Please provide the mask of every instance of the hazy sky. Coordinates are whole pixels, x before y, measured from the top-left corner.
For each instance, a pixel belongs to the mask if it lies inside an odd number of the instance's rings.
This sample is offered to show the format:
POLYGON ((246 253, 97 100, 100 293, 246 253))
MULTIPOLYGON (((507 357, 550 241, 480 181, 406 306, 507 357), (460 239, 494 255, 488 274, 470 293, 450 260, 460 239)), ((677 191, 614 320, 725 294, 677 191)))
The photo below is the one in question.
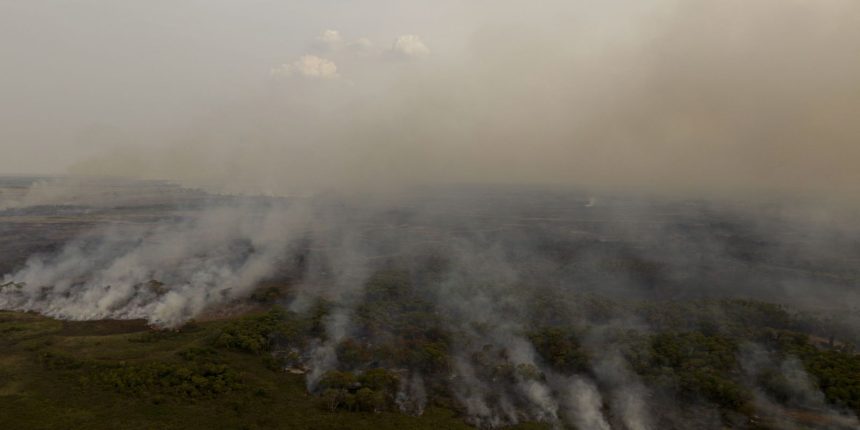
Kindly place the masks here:
POLYGON ((851 196, 860 190, 860 2, 853 0, 692 0, 408 1, 0 0, 0 172, 115 174, 170 178, 236 190, 272 192, 443 181, 546 182, 663 190, 812 192, 851 196))
POLYGON ((185 127, 191 122, 254 91, 268 79, 271 68, 303 54, 309 44, 323 30, 333 28, 361 36, 372 36, 389 45, 396 36, 414 31, 430 31, 432 21, 443 22, 446 7, 440 2, 409 3, 396 1, 351 2, 322 0, 294 1, 155 0, 151 1, 74 0, 0 0, 0 54, 3 66, 0 81, 0 140, 3 151, 0 172, 62 172, 71 164, 99 152, 117 139, 146 140, 148 135, 185 127))

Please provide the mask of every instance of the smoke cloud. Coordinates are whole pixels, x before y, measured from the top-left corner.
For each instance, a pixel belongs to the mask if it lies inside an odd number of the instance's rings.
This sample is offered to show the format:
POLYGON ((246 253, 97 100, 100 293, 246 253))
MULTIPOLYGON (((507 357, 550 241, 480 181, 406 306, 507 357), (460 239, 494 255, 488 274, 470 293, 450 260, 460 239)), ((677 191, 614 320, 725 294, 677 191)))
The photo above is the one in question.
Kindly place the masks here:
MULTIPOLYGON (((0 202, 0 211, 14 214, 43 206, 86 206, 84 210, 164 203, 163 188, 113 189, 86 178, 101 175, 167 180, 212 192, 189 191, 169 202, 171 216, 139 222, 109 220, 51 252, 35 254, 0 279, 0 307, 71 319, 142 318, 159 327, 176 327, 211 310, 241 303, 265 280, 290 278, 290 295, 281 304, 302 315, 323 300, 329 307, 320 336, 307 347, 308 386, 312 391, 325 372, 339 368, 338 345, 354 334, 370 277, 392 267, 408 272, 451 334, 450 390, 473 425, 495 427, 534 420, 586 429, 653 429, 670 420, 681 429, 688 413, 717 428, 725 422, 706 402, 684 412, 640 381, 622 353, 601 340, 603 326, 588 334, 599 365, 560 374, 538 356, 527 329, 536 318, 529 302, 598 291, 613 298, 762 297, 813 307, 814 301, 845 306, 856 301, 857 229, 852 218, 832 215, 834 208, 856 208, 860 184, 860 122, 860 3, 849 0, 670 0, 548 1, 538 5, 512 0, 409 2, 378 0, 350 6, 334 2, 215 2, 201 14, 200 5, 112 5, 90 0, 69 11, 21 1, 0 4, 0 52, 14 63, 0 78, 0 170, 74 174, 74 181, 42 182, 0 202), (734 204, 717 208, 700 202, 643 203, 637 196, 649 195, 733 198, 734 204), (439 271, 429 280, 416 275, 422 263, 440 256, 439 271), (463 183, 516 184, 510 196, 463 183), (770 210, 736 203, 751 197, 770 210), (546 194, 532 193, 532 184, 550 185, 546 194), (820 206, 785 205, 810 199, 820 206)), ((857 419, 830 408, 798 361, 751 348, 738 356, 751 378, 773 368, 785 375, 786 389, 798 406, 819 408, 853 425, 857 419)), ((647 325, 628 315, 587 315, 575 299, 554 301, 565 327, 598 321, 612 328, 647 325)), ((412 368, 403 377, 396 402, 403 411, 421 414, 434 382, 412 368)), ((774 409, 769 395, 755 390, 757 408, 774 409)))
MULTIPOLYGON (((242 69, 235 77, 224 74, 227 64, 206 73, 242 84, 188 88, 212 95, 205 104, 180 102, 175 107, 140 104, 137 113, 119 111, 103 117, 102 125, 81 116, 86 113, 38 111, 40 101, 49 101, 61 94, 25 100, 21 88, 5 99, 3 111, 16 111, 15 117, 39 113, 39 122, 64 114, 63 122, 80 121, 56 133, 55 142, 76 134, 78 156, 62 158, 79 162, 51 162, 56 171, 171 179, 228 191, 270 192, 284 194, 328 189, 385 189, 405 184, 434 182, 549 182, 659 192, 720 193, 724 195, 819 195, 837 201, 858 192, 855 163, 860 130, 852 115, 860 109, 860 6, 851 1, 553 1, 537 7, 520 2, 434 2, 393 8, 387 21, 379 26, 367 18, 382 0, 353 11, 353 6, 339 6, 352 20, 333 17, 329 25, 294 33, 279 53, 277 43, 254 45, 254 39, 230 33, 233 46, 246 43, 252 52, 265 51, 246 65, 229 62, 231 70, 242 69), (279 79, 285 76, 313 78, 312 81, 279 79), (170 113, 169 122, 155 113, 159 110, 170 113)), ((40 161, 27 153, 35 116, 3 125, 4 169, 40 169, 40 161)), ((98 80, 107 73, 150 81, 172 70, 166 58, 153 59, 144 71, 89 68, 82 78, 105 101, 110 83, 98 80)), ((23 61, 3 79, 4 86, 20 86, 28 66, 48 67, 23 61)), ((3 17, 47 14, 36 6, 4 6, 3 17)), ((13 42, 27 32, 18 25, 3 26, 3 40, 13 42)), ((278 5, 257 5, 248 20, 258 22, 266 12, 279 13, 278 5)), ((333 6, 299 7, 312 21, 333 6)), ((145 36, 133 25, 126 38, 137 44, 145 36)), ((189 6, 178 11, 178 20, 197 11, 189 6)), ((199 81, 205 72, 179 70, 199 81)), ((123 91, 143 100, 131 86, 123 91)), ((260 37, 275 37, 267 26, 260 37)))

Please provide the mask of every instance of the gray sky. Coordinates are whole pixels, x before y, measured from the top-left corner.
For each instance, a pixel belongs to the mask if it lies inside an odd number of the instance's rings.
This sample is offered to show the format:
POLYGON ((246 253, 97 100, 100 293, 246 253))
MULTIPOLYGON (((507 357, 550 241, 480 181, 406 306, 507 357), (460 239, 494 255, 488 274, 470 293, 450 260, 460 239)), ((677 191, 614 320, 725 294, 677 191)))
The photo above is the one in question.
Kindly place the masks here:
POLYGON ((242 191, 291 192, 299 189, 446 181, 547 182, 646 189, 733 192, 748 190, 845 194, 859 192, 860 124, 860 3, 852 0, 729 0, 489 1, 247 1, 0 0, 0 172, 115 174, 170 178, 242 191))
POLYGON ((114 138, 142 141, 167 129, 180 129, 188 123, 243 96, 268 78, 269 68, 303 53, 310 39, 331 26, 367 35, 380 33, 378 24, 384 21, 393 33, 380 35, 393 40, 399 27, 422 28, 428 12, 427 6, 415 8, 413 14, 405 13, 399 1, 374 1, 371 8, 351 6, 349 1, 212 1, 2 0, 0 4, 0 53, 4 67, 0 79, 0 140, 4 155, 0 159, 0 172, 63 172, 70 164, 97 153, 114 138))

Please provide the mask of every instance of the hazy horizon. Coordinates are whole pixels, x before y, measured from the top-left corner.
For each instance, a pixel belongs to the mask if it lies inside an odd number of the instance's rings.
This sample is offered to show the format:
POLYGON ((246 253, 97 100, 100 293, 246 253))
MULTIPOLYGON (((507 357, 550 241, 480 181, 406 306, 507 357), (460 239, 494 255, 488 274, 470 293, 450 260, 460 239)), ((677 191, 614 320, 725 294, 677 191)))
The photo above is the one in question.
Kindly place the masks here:
POLYGON ((70 2, 0 2, 0 51, 8 61, 0 82, 1 173, 113 175, 165 179, 221 190, 283 194, 310 190, 375 190, 439 182, 541 183, 688 195, 813 195, 841 201, 859 192, 860 125, 853 117, 860 105, 860 3, 848 1, 675 1, 551 1, 538 7, 522 2, 399 2, 378 0, 356 4, 331 1, 269 2, 110 2, 86 0, 70 2))

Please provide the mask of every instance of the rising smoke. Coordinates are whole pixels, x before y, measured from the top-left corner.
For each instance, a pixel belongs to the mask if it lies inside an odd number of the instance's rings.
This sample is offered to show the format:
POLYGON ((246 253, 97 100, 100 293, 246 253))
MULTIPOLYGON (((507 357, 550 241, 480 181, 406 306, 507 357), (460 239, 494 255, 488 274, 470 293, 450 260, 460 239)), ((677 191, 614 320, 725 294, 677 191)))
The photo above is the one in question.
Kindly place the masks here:
MULTIPOLYGON (((326 371, 338 368, 337 346, 356 331, 354 322, 373 274, 394 264, 408 267, 428 256, 445 255, 445 271, 421 284, 454 338, 452 392, 474 425, 494 427, 534 420, 586 429, 657 429, 668 420, 681 427, 687 417, 641 382, 619 352, 602 340, 602 330, 644 324, 627 315, 613 315, 587 337, 600 356, 590 374, 557 374, 539 358, 525 332, 533 317, 521 291, 552 295, 597 291, 624 298, 743 296, 768 297, 779 291, 789 303, 810 305, 810 278, 774 266, 764 282, 741 263, 731 230, 682 230, 664 214, 682 209, 633 204, 610 194, 714 197, 732 201, 726 220, 742 219, 767 261, 827 260, 854 245, 849 238, 837 245, 814 227, 838 219, 830 210, 857 205, 860 126, 852 115, 860 110, 860 4, 849 0, 612 1, 551 1, 537 6, 515 1, 441 2, 442 15, 425 17, 419 29, 348 21, 342 29, 317 28, 289 54, 278 54, 253 73, 257 82, 218 108, 155 123, 129 115, 123 133, 96 134, 93 154, 67 166, 72 174, 167 179, 217 192, 277 196, 259 201, 211 201, 174 219, 96 227, 52 253, 34 255, 2 280, 0 308, 30 310, 67 319, 142 318, 159 327, 176 327, 213 309, 241 302, 263 281, 300 273, 284 307, 303 314, 323 298, 330 306, 322 336, 308 347, 308 387, 312 390, 326 371), (610 196, 552 194, 529 202, 530 189, 485 204, 457 183, 573 185, 610 196), (606 260, 607 249, 654 268, 657 278, 601 277, 586 269, 606 260), (591 226, 533 227, 524 221, 581 214, 555 202, 574 202, 591 226), (822 239, 790 243, 779 234, 793 215, 820 223, 791 232, 822 239), (776 202, 778 218, 767 218, 737 201, 776 202), (508 379, 486 374, 480 364, 514 364, 508 379), (691 283, 718 266, 726 269, 719 285, 691 283), (800 210, 780 203, 812 199, 823 206, 800 210), (562 247, 576 264, 560 265, 551 246, 562 247), (411 194, 425 184, 444 185, 438 194, 411 194), (599 250, 563 247, 585 238, 599 250), (144 129, 145 142, 122 138, 144 129), (660 424, 650 411, 656 405, 665 410, 660 424)), ((792 402, 807 407, 828 408, 797 360, 774 358, 752 345, 741 354, 744 370, 754 378, 770 367, 785 374, 792 402)), ((97 205, 116 196, 75 193, 80 183, 36 184, 20 199, 0 204, 6 210, 46 205, 97 205)), ((401 381, 398 403, 404 411, 421 414, 427 402, 426 380, 414 371, 401 381)), ((837 273, 821 283, 820 301, 858 296, 843 287, 848 276, 837 273)), ((720 418, 704 404, 698 423, 719 428, 720 418)), ((8 127, 2 144, 28 132, 25 125, 8 127)), ((765 410, 774 400, 757 391, 756 403, 765 410)), ((853 423, 856 419, 829 408, 828 413, 853 423)), ((591 320, 571 306, 572 319, 591 320)), ((8 154, 27 153, 13 141, 8 154)))

